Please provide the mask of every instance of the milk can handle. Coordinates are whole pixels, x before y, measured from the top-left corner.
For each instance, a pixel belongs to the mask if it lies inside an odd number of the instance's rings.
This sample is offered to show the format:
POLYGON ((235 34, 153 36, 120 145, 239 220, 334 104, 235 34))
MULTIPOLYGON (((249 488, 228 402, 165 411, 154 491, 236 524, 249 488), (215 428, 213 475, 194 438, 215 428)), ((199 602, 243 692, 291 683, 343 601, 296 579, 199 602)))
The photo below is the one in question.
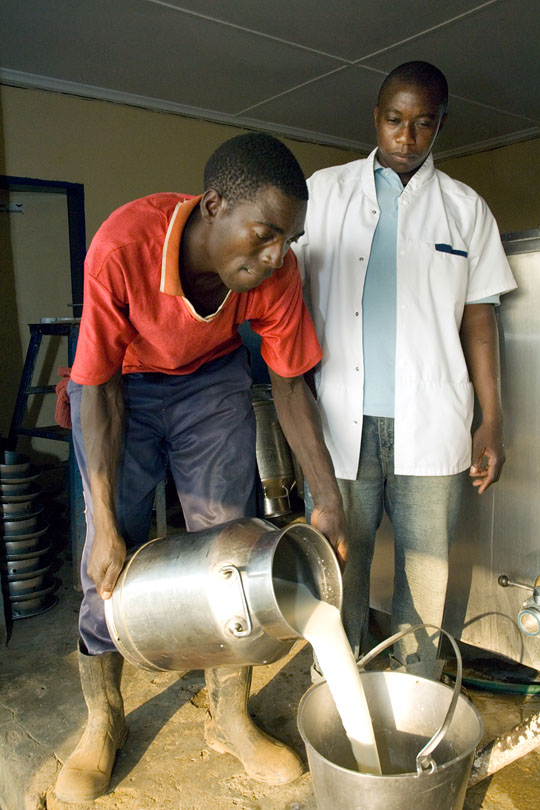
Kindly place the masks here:
POLYGON ((244 617, 235 617, 230 620, 228 628, 233 635, 238 638, 248 637, 251 634, 253 627, 241 576, 240 572, 234 564, 223 565, 220 571, 221 576, 227 577, 234 576, 238 585, 242 606, 244 613, 244 617))
POLYGON ((378 654, 408 634, 413 633, 420 629, 430 628, 444 634, 450 640, 456 659, 456 672, 455 685, 451 702, 444 721, 426 745, 421 749, 416 758, 417 775, 436 772, 437 766, 431 755, 443 739, 452 721, 460 694, 462 679, 462 661, 460 652, 453 637, 443 629, 434 625, 424 624, 419 624, 396 633, 377 645, 362 658, 359 663, 360 668, 364 669, 366 664, 371 662, 378 654))

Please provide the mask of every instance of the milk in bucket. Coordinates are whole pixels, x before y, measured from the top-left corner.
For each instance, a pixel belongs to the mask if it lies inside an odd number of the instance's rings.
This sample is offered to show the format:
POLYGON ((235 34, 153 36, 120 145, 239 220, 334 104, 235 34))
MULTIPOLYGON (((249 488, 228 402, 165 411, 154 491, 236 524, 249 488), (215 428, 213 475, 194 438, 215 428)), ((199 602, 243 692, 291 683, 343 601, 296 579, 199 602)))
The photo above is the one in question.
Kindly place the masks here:
POLYGON ((281 612, 291 626, 310 642, 317 656, 319 665, 325 677, 350 742, 360 772, 381 775, 381 768, 369 710, 355 659, 342 625, 340 613, 337 607, 317 599, 305 585, 280 579, 274 579, 274 589, 281 612))

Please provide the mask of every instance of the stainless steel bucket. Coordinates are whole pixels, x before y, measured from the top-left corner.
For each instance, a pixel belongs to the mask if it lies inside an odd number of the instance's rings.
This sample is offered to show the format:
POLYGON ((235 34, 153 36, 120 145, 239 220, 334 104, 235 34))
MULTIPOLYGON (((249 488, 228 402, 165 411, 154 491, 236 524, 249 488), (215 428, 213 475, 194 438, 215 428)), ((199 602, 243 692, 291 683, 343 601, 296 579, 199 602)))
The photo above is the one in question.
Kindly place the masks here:
POLYGON ((295 483, 295 474, 291 452, 280 425, 273 401, 271 385, 253 385, 252 390, 253 405, 256 418, 256 451, 257 465, 263 489, 264 503, 264 513, 266 517, 273 517, 287 514, 291 512, 290 493, 295 483))
POLYGON ((153 540, 141 547, 127 560, 110 599, 105 601, 105 615, 111 638, 122 655, 134 665, 151 670, 183 670, 235 664, 241 665, 264 664, 275 661, 287 654, 299 636, 283 617, 274 587, 276 578, 306 584, 318 598, 340 608, 342 596, 341 574, 334 551, 324 536, 307 524, 293 524, 280 530, 267 521, 255 518, 244 518, 204 530, 153 540))
MULTIPOLYGON (((358 772, 350 745, 326 682, 322 681, 308 689, 299 704, 298 726, 306 747, 318 810, 455 810, 462 810, 475 749, 483 734, 482 720, 470 702, 460 695, 461 675, 461 659, 455 641, 450 638, 458 658, 458 675, 454 690, 440 683, 401 672, 387 671, 360 672, 372 720, 383 774, 379 776, 358 772)), ((372 650, 360 663, 361 667, 407 632, 413 632, 417 627, 396 634, 372 650)))

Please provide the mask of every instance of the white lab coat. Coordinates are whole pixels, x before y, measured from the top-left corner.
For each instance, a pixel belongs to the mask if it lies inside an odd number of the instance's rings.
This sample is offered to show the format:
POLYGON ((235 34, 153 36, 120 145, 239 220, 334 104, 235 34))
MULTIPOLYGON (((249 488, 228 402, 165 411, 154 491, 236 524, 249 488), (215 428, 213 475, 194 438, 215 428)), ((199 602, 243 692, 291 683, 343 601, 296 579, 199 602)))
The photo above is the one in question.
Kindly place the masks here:
MULTIPOLYGON (((471 463, 471 427, 474 397, 459 337, 464 305, 517 287, 502 247, 497 225, 485 202, 475 191, 434 168, 431 154, 405 187, 398 202, 395 415, 395 473, 407 475, 446 475, 464 471, 471 463)), ((318 171, 308 181, 310 195, 304 236, 294 247, 304 279, 305 294, 324 354, 315 378, 325 437, 338 478, 356 479, 361 441, 363 406, 362 294, 372 240, 379 216, 373 170, 375 149, 367 159, 318 171)))

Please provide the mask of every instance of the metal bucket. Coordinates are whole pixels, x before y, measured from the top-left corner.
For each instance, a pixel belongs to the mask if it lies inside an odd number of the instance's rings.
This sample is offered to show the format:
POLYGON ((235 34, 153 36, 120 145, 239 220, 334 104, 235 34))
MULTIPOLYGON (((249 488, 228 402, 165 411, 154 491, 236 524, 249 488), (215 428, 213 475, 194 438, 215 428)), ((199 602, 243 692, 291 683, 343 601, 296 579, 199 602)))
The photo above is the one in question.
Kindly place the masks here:
MULTIPOLYGON (((456 810, 462 810, 475 749, 483 734, 482 720, 471 703, 460 694, 461 678, 461 657, 454 641, 449 635, 458 661, 456 682, 454 690, 440 683, 397 671, 369 672, 359 671, 371 715, 383 774, 379 776, 358 772, 351 747, 326 682, 322 681, 308 689, 299 704, 298 726, 306 747, 318 810, 456 810)), ((420 629, 416 627, 394 635, 372 650, 360 663, 361 668, 383 650, 407 633, 420 629)))
POLYGON ((235 664, 241 665, 266 664, 277 660, 287 654, 299 636, 283 617, 274 588, 275 579, 283 579, 307 585, 318 598, 340 608, 342 596, 341 574, 334 551, 324 536, 307 524, 293 524, 280 530, 267 521, 255 518, 244 518, 204 530, 153 540, 141 547, 127 560, 110 599, 105 601, 105 615, 111 638, 122 655, 134 665, 150 670, 183 670, 235 664))
POLYGON ((256 451, 257 465, 263 489, 264 503, 264 513, 266 517, 273 517, 287 514, 291 512, 290 493, 295 483, 295 474, 291 452, 280 425, 273 401, 271 385, 254 385, 252 389, 253 405, 256 418, 256 451))

